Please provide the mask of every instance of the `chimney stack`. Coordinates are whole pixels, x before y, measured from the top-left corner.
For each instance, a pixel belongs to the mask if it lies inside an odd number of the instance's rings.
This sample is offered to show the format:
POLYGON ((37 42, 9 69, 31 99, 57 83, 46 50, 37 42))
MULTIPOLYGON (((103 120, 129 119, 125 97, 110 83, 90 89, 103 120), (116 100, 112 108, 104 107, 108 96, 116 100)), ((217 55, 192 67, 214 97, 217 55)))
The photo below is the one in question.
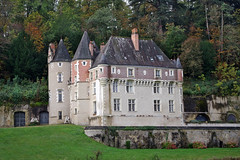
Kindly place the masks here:
POLYGON ((48 54, 48 63, 50 63, 53 59, 55 55, 55 47, 54 43, 50 43, 49 45, 48 54))
POLYGON ((100 46, 100 52, 101 54, 105 46, 104 42, 102 42, 100 46))
POLYGON ((94 49, 93 45, 93 41, 90 41, 89 45, 89 49, 91 54, 92 57, 93 55, 93 47, 94 49))
POLYGON ((134 47, 136 51, 139 51, 139 37, 137 28, 133 28, 135 29, 132 29, 132 32, 131 39, 133 43, 134 47))

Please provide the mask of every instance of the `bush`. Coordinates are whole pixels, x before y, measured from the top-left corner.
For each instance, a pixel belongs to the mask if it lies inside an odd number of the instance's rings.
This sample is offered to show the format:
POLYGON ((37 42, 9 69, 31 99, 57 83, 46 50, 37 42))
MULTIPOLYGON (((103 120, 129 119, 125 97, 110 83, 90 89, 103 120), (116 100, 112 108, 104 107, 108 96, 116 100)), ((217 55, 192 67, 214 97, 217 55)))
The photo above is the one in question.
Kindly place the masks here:
POLYGON ((174 143, 167 141, 169 142, 166 142, 162 143, 162 149, 177 149, 176 145, 174 143))
POLYGON ((225 146, 225 148, 237 148, 238 147, 236 143, 232 142, 228 142, 225 146))
POLYGON ((126 148, 129 149, 130 149, 130 141, 126 141, 126 148))
POLYGON ((192 147, 196 149, 206 149, 207 148, 204 143, 200 142, 193 142, 192 147))

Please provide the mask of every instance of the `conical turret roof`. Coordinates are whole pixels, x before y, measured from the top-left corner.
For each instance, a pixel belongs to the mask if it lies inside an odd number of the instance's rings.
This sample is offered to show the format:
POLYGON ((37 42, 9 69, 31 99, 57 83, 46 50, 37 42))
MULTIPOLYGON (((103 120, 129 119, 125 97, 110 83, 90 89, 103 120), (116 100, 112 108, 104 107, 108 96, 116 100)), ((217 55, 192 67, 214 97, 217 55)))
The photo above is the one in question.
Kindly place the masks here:
POLYGON ((70 62, 71 60, 70 56, 65 45, 64 44, 62 38, 59 43, 54 57, 52 61, 53 62, 70 62))
POLYGON ((73 58, 72 61, 80 59, 91 59, 91 54, 89 48, 89 46, 90 40, 87 32, 85 31, 80 42, 73 58))

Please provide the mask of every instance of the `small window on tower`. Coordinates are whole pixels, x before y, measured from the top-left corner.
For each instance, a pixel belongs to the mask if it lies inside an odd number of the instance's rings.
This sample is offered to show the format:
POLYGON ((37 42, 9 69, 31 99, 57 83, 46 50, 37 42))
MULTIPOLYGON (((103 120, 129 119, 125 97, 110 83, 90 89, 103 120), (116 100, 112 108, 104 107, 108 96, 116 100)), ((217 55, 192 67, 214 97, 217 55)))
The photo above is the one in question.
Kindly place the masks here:
POLYGON ((86 60, 85 62, 84 60, 82 63, 83 66, 86 66, 87 64, 86 60))
POLYGON ((59 65, 57 66, 62 67, 62 63, 61 62, 57 64, 59 65))

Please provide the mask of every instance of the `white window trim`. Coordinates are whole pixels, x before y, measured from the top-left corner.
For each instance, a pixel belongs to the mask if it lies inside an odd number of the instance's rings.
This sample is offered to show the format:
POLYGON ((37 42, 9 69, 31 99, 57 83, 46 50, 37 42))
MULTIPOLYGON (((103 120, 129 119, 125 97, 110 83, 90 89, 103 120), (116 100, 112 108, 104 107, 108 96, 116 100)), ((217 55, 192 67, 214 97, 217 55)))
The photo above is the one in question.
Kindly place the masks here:
POLYGON ((153 111, 155 112, 162 112, 162 108, 161 101, 160 99, 154 99, 153 102, 153 111), (154 101, 158 101, 157 100, 159 101, 159 109, 161 110, 157 110, 155 111, 155 105, 154 101))
POLYGON ((63 73, 64 72, 58 72, 57 75, 57 81, 58 83, 62 83, 64 79, 62 78, 64 78, 63 73), (59 74, 61 74, 61 81, 59 81, 59 74))
POLYGON ((95 70, 95 79, 98 79, 99 75, 98 70, 95 70))
POLYGON ((64 101, 64 90, 62 89, 56 89, 56 94, 57 92, 56 97, 56 102, 59 103, 63 103, 64 101), (63 91, 62 92, 62 101, 59 101, 59 90, 63 91))
MULTIPOLYGON (((153 89, 153 93, 156 94, 161 94, 161 87, 160 82, 154 82, 153 89), (158 87, 158 91, 160 91, 155 93, 154 91, 156 87, 157 88, 158 87), (158 84, 158 86, 154 86, 156 85, 154 84, 158 84)), ((157 89, 156 90, 157 92, 157 89)))
POLYGON ((160 69, 154 69, 154 78, 162 78, 162 70, 160 69), (161 72, 159 74, 161 75, 157 76, 157 73, 156 75, 157 71, 161 72))
POLYGON ((62 67, 63 65, 63 63, 59 62, 58 65, 58 67, 62 67))
MULTIPOLYGON (((127 82, 126 80, 125 91, 127 93, 134 94, 134 81, 128 80, 127 82), (128 87, 129 92, 127 91, 127 87, 129 81, 132 85, 131 86, 132 90, 130 92, 130 87, 128 87)), ((129 84, 129 86, 130 86, 130 85, 129 84)))
POLYGON ((59 111, 58 110, 58 115, 57 118, 58 116, 58 120, 63 120, 63 111, 61 110, 59 111), (61 119, 59 119, 59 112, 62 112, 61 113, 61 119))
POLYGON ((169 72, 169 76, 174 76, 174 70, 170 69, 169 72))
POLYGON ((87 66, 87 61, 82 61, 81 64, 82 62, 82 66, 87 66))
POLYGON ((174 93, 174 87, 173 83, 169 83, 168 88, 168 94, 173 95, 174 93))
MULTIPOLYGON (((114 98, 113 101, 113 111, 116 112, 121 112, 121 102, 120 98, 114 98), (115 110, 115 106, 114 100, 116 100, 114 99, 119 100, 119 109, 120 110, 115 110)), ((117 106, 116 108, 117 109, 117 106)))
POLYGON ((92 85, 92 94, 95 95, 96 95, 96 82, 93 82, 92 85))
POLYGON ((116 67, 112 66, 111 67, 111 74, 116 74, 116 67), (114 71, 113 72, 113 70, 114 70, 114 71))
POLYGON ((118 80, 113 80, 112 87, 112 92, 114 93, 118 93, 119 91, 119 85, 118 80), (117 83, 116 84, 116 85, 113 84, 117 83))
POLYGON ((127 68, 127 77, 135 77, 135 69, 131 67, 131 68, 127 68), (129 70, 131 69, 132 71, 132 75, 129 75, 129 70))
MULTIPOLYGON (((127 102, 128 112, 135 112, 137 111, 136 103, 137 105, 136 100, 137 99, 127 99, 127 102), (132 111, 129 110, 129 100, 134 100, 134 111, 130 110, 132 111)), ((132 110, 132 105, 131 108, 132 110)), ((131 104, 132 104, 132 103, 131 102, 131 104)))
POLYGON ((104 68, 103 67, 99 67, 101 68, 99 69, 100 73, 104 73, 104 68))
POLYGON ((175 107, 174 100, 169 100, 168 109, 169 109, 169 113, 175 113, 175 107), (172 111, 170 111, 170 101, 174 102, 172 103, 173 107, 172 106, 172 111))

